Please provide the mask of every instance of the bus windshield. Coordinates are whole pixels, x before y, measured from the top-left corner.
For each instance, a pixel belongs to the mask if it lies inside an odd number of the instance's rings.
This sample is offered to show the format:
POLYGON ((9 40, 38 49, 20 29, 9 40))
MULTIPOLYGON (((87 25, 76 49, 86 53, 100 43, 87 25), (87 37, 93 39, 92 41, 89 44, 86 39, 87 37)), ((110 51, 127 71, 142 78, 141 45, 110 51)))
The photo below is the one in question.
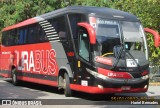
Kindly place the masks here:
POLYGON ((97 42, 96 42, 98 47, 97 49, 100 54, 98 55, 100 56, 104 56, 112 53, 113 51, 113 47, 117 45, 121 45, 121 40, 120 36, 121 37, 119 24, 118 21, 106 20, 108 19, 97 18, 97 22, 96 20, 97 23, 95 27, 96 33, 97 42))
POLYGON ((143 38, 143 32, 142 32, 140 23, 136 22, 129 22, 123 21, 122 23, 121 21, 123 35, 125 44, 125 48, 128 50, 135 50, 144 51, 144 45, 143 41, 144 43, 143 38))
POLYGON ((125 46, 123 47, 127 50, 133 50, 144 51, 144 44, 143 33, 141 29, 141 26, 139 22, 135 22, 119 21, 109 20, 101 18, 96 18, 96 24, 93 26, 92 22, 91 25, 95 28, 96 32, 96 38, 97 40, 95 50, 98 50, 99 53, 98 56, 105 56, 113 54, 114 47, 117 46, 125 46))

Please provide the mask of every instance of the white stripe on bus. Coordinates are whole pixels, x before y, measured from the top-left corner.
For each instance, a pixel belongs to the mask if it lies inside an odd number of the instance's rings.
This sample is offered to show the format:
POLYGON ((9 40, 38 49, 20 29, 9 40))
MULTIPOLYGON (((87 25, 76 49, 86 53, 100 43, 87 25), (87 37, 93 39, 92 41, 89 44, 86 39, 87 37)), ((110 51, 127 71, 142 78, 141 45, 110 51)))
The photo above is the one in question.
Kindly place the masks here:
POLYGON ((52 38, 47 38, 50 40, 54 40, 59 39, 59 37, 56 37, 52 38))
POLYGON ((51 30, 44 31, 47 32, 51 32, 56 33, 55 30, 51 29, 51 30))
POLYGON ((55 31, 54 27, 51 27, 43 29, 46 30, 53 29, 55 31))
POLYGON ((59 42, 61 40, 56 40, 54 41, 49 41, 52 42, 59 42))
POLYGON ((42 21, 38 22, 40 23, 44 23, 49 21, 44 20, 42 21))
POLYGON ((52 35, 56 34, 53 32, 49 32, 51 33, 46 33, 46 35, 51 35, 54 34, 52 35))
POLYGON ((56 35, 50 35, 46 36, 49 38, 50 37, 58 37, 58 34, 54 34, 56 35))
POLYGON ((47 22, 48 23, 39 24, 42 26, 49 25, 51 24, 47 22))
POLYGON ((47 26, 42 26, 43 28, 52 27, 51 25, 45 25, 47 26))

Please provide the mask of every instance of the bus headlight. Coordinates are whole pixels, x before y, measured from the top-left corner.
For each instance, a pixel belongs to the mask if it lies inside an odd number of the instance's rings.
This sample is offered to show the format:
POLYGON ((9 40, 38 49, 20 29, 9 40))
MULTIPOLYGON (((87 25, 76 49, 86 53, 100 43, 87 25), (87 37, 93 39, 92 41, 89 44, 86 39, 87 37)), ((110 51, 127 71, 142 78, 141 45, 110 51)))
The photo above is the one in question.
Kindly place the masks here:
POLYGON ((105 80, 108 78, 107 76, 100 74, 87 68, 86 69, 87 71, 94 76, 102 79, 105 80))
POLYGON ((103 89, 104 87, 102 85, 98 85, 98 88, 103 89))
POLYGON ((145 85, 144 88, 146 89, 148 86, 149 85, 145 85))
POLYGON ((149 77, 148 73, 147 75, 140 77, 145 80, 149 78, 149 77))

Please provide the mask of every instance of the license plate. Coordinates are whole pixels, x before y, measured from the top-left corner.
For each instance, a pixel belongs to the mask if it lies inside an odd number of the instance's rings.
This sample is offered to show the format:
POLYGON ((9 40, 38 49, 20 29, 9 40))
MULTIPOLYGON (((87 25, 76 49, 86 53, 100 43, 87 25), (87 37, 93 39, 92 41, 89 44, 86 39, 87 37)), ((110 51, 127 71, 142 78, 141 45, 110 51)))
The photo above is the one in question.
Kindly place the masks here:
POLYGON ((121 89, 124 90, 130 90, 132 88, 129 86, 122 86, 121 89))
POLYGON ((138 59, 132 60, 134 59, 128 59, 126 60, 127 64, 126 62, 127 66, 128 67, 137 67, 138 59), (137 63, 136 64, 136 62, 137 62, 137 63))

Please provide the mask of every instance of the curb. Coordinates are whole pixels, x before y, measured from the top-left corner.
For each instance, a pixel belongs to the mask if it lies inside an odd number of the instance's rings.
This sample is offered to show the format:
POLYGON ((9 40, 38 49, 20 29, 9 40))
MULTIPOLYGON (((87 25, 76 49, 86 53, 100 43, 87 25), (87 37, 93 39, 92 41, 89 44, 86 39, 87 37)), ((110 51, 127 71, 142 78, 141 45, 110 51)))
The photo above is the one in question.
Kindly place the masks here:
POLYGON ((156 82, 154 83, 149 83, 149 86, 160 86, 160 82, 156 82))

